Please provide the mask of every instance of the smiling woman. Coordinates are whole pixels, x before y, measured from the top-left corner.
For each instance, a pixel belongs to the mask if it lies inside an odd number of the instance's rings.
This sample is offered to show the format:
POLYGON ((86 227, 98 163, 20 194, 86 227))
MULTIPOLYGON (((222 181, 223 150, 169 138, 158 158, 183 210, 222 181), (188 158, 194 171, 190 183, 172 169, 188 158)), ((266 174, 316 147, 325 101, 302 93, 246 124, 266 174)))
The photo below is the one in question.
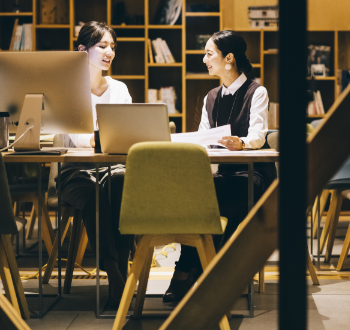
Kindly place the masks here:
MULTIPOLYGON (((199 130, 204 130, 230 124, 231 130, 231 135, 222 137, 218 142, 232 151, 247 149, 258 149, 263 147, 268 128, 267 123, 268 104, 269 100, 266 88, 247 78, 246 74, 252 70, 252 66, 245 53, 247 49, 246 43, 242 36, 236 32, 227 30, 215 33, 207 42, 203 61, 211 75, 219 76, 224 84, 211 90, 205 98, 199 130)), ((248 211, 248 167, 244 164, 221 164, 213 177, 221 216, 227 217, 228 221, 224 237, 213 237, 217 249, 229 239, 239 224, 245 217, 248 211)), ((201 272, 201 266, 196 249, 182 244, 180 258, 176 265, 174 274, 169 288, 162 299, 168 302, 180 300, 189 289, 201 272)), ((277 175, 274 163, 255 163, 254 168, 253 180, 254 188, 254 198, 256 202, 272 182, 277 175)))
MULTIPOLYGON (((112 171, 111 180, 111 198, 109 202, 108 193, 107 175, 101 180, 99 196, 100 230, 99 244, 100 258, 100 269, 107 271, 110 287, 110 298, 113 306, 118 306, 120 299, 125 285, 130 247, 133 245, 133 237, 119 234, 119 216, 124 178, 124 171, 119 167, 116 171, 112 171)), ((77 40, 78 44, 77 50, 87 52, 88 56, 91 87, 92 111, 94 123, 95 137, 98 130, 96 111, 96 104, 105 103, 131 103, 131 97, 125 84, 110 77, 102 75, 102 71, 108 70, 114 58, 117 41, 115 32, 104 23, 92 21, 84 25, 81 29, 77 40)), ((96 175, 94 165, 90 163, 69 164, 63 163, 61 177, 61 191, 62 201, 82 210, 83 218, 92 250, 96 251, 96 194, 95 189, 96 175)), ((70 146, 82 148, 86 147, 90 148, 95 146, 94 134, 70 134, 70 146)))

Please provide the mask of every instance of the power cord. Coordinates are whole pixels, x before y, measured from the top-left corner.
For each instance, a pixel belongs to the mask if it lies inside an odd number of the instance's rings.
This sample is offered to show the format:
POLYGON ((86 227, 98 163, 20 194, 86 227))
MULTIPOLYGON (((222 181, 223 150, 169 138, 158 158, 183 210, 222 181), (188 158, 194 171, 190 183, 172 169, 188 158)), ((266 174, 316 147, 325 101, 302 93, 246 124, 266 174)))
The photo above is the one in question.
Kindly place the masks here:
POLYGON ((0 149, 0 152, 6 151, 7 150, 17 143, 28 131, 34 127, 34 125, 31 125, 31 126, 27 128, 25 132, 15 141, 7 147, 6 147, 2 149, 0 149))

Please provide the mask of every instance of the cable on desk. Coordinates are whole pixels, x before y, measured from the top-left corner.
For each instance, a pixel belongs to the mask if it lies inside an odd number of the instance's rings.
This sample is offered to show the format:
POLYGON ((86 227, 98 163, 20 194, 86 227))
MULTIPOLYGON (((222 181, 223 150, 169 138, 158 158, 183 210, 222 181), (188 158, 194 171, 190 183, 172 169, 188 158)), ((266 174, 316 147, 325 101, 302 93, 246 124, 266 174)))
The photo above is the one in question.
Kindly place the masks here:
POLYGON ((34 125, 31 125, 33 126, 28 127, 24 133, 15 141, 7 147, 6 147, 2 149, 0 149, 0 152, 2 152, 7 150, 17 143, 28 131, 34 127, 34 125))

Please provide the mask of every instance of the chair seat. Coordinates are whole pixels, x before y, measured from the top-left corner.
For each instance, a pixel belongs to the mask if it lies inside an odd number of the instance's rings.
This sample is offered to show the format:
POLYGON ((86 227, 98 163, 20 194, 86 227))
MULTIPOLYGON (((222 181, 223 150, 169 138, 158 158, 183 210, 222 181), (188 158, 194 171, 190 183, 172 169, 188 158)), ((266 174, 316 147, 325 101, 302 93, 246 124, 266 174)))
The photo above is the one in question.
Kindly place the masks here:
POLYGON ((17 231, 20 232, 25 225, 26 225, 27 221, 25 218, 17 217, 15 217, 16 224, 17 228, 17 231))
MULTIPOLYGON (((58 206, 58 197, 56 196, 52 196, 54 197, 49 197, 47 201, 47 202, 50 207, 57 208, 58 206)), ((64 207, 72 207, 72 205, 66 202, 62 201, 61 202, 61 206, 64 207)))
MULTIPOLYGON (((13 184, 9 185, 10 193, 12 195, 24 194, 29 193, 34 193, 38 192, 39 186, 37 182, 35 183, 13 184)), ((48 188, 48 180, 43 180, 41 186, 42 193, 43 192, 47 192, 48 188)))
POLYGON ((228 222, 228 219, 224 217, 220 217, 220 220, 222 229, 222 233, 224 233, 228 222))
POLYGON ((337 189, 342 190, 346 190, 350 189, 350 178, 346 179, 332 180, 329 181, 324 189, 332 190, 337 189))

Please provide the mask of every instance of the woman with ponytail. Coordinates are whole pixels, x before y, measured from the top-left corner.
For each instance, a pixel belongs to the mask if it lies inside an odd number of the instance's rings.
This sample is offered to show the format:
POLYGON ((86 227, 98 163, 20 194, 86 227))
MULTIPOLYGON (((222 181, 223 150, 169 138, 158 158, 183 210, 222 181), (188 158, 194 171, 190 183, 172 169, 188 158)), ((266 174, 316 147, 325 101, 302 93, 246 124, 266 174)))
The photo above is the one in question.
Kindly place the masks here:
MULTIPOLYGON (((268 129, 267 117, 269 100, 267 90, 256 82, 247 78, 246 74, 252 72, 252 66, 245 53, 247 46, 242 36, 233 31, 225 30, 216 33, 208 40, 205 49, 205 55, 203 61, 209 71, 209 75, 219 76, 224 84, 211 90, 204 99, 204 103, 199 130, 205 130, 229 124, 231 125, 231 135, 222 137, 218 142, 231 151, 262 148, 265 143, 268 129)), ((217 250, 225 243, 248 213, 248 168, 246 164, 221 164, 214 176, 214 182, 221 216, 228 218, 228 224, 223 237, 213 237, 215 246, 217 250)), ((201 265, 196 249, 182 244, 180 259, 176 264, 175 271, 170 286, 163 297, 164 302, 180 301, 201 273, 201 265)), ((254 168, 254 198, 256 202, 276 177, 276 169, 274 163, 255 163, 254 168)))

